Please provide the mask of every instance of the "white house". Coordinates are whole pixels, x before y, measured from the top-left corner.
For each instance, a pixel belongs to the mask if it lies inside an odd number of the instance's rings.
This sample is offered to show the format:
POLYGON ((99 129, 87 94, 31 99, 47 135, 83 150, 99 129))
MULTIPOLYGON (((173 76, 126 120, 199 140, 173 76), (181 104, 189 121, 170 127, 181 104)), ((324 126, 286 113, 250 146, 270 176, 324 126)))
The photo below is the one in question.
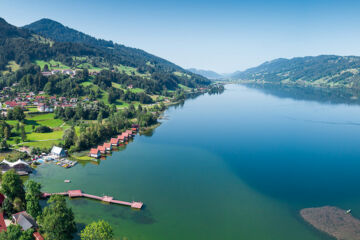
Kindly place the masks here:
POLYGON ((51 149, 51 154, 55 157, 59 158, 66 157, 66 153, 63 148, 57 147, 58 146, 53 146, 52 151, 51 149))
POLYGON ((54 110, 55 109, 51 106, 49 106, 43 103, 40 103, 36 106, 38 106, 37 108, 39 112, 53 112, 54 110))

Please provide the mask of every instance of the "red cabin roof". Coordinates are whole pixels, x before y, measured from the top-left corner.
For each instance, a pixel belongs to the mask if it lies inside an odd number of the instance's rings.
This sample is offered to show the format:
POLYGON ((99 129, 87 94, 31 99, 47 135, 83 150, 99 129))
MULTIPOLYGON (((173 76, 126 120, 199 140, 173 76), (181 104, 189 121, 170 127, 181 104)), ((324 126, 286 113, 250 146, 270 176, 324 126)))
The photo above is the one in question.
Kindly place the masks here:
POLYGON ((103 146, 98 146, 97 150, 98 149, 100 151, 105 151, 105 147, 103 146))
POLYGON ((34 232, 33 235, 35 239, 36 240, 44 240, 44 239, 39 232, 34 232))
POLYGON ((90 150, 90 154, 98 154, 99 151, 101 151, 97 148, 93 148, 90 150))
POLYGON ((117 144, 118 143, 118 139, 116 138, 111 138, 110 143, 113 144, 117 144))
POLYGON ((110 148, 111 147, 111 143, 104 143, 103 147, 104 146, 106 148, 110 148))

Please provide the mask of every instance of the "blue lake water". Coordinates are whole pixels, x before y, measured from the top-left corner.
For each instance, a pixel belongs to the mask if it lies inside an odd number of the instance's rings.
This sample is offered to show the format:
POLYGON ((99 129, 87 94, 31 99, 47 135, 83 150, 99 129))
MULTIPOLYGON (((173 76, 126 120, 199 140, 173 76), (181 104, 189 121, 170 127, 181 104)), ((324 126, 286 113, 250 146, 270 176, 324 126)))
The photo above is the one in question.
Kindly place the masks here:
POLYGON ((44 190, 50 192, 64 191, 70 189, 81 189, 88 193, 98 195, 107 194, 124 201, 139 200, 145 202, 145 209, 138 211, 125 207, 103 204, 92 200, 78 199, 68 201, 74 212, 79 226, 101 218, 109 221, 115 230, 117 239, 208 239, 234 239, 279 240, 330 239, 304 222, 299 215, 299 210, 308 207, 332 205, 346 209, 351 208, 355 217, 360 217, 360 119, 360 107, 355 105, 331 104, 281 98, 239 85, 227 85, 224 93, 220 95, 204 95, 194 99, 187 100, 183 106, 169 108, 165 113, 165 118, 151 136, 137 136, 123 151, 115 152, 99 165, 87 164, 68 169, 44 163, 32 178, 40 182, 44 190), (64 179, 72 179, 70 184, 63 183, 64 179))

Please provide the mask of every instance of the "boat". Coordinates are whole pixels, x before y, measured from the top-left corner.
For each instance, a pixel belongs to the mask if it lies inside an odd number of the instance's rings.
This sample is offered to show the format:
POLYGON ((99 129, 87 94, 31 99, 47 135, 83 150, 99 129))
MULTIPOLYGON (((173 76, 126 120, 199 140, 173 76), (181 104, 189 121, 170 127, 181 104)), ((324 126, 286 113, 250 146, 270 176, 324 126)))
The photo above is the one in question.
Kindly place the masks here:
POLYGON ((71 181, 67 179, 63 181, 66 183, 70 183, 71 181))
POLYGON ((346 210, 346 214, 350 214, 351 213, 351 209, 347 209, 349 210, 346 210))

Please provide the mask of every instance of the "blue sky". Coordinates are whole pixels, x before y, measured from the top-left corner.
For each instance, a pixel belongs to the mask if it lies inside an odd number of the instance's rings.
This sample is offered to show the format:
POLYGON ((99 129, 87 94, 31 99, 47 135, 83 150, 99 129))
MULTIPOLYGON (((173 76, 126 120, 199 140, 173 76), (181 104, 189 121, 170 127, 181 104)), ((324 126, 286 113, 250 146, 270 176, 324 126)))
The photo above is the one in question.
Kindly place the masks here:
POLYGON ((85 1, 75 0, 49 1, 31 0, 0 0, 0 17, 5 18, 8 22, 17 26, 21 26, 46 17, 60 22, 68 26, 99 38, 110 40, 130 46, 142 49, 171 61, 185 68, 191 67, 214 70, 221 73, 245 69, 279 57, 289 58, 299 56, 326 54, 351 55, 360 55, 360 32, 359 28, 360 18, 360 1, 308 0, 271 1, 257 0, 236 1, 232 0, 213 1, 195 0, 170 1, 119 0, 85 1))

